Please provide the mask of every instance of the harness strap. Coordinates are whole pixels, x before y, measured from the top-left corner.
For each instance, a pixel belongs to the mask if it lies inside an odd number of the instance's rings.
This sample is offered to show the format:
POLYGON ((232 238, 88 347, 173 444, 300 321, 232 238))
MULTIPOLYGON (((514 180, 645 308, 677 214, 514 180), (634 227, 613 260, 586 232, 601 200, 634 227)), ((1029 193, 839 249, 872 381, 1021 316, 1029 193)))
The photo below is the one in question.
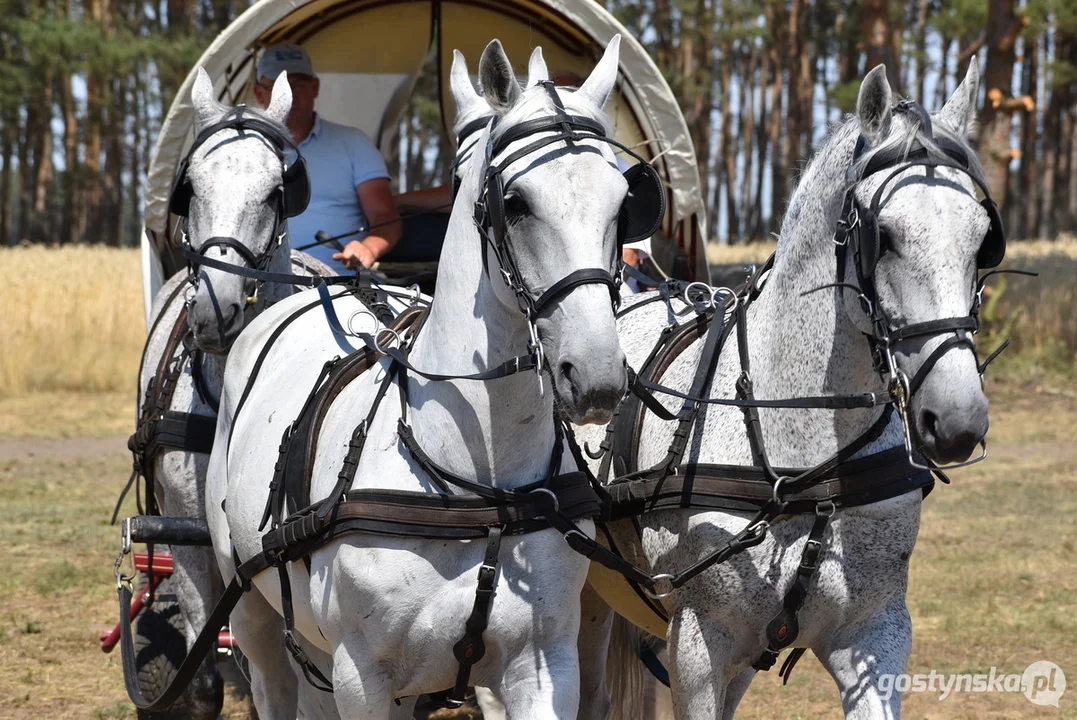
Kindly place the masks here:
POLYGON ((278 567, 281 591, 282 613, 285 621, 284 644, 309 683, 318 690, 329 693, 333 692, 332 682, 323 674, 306 653, 295 638, 294 611, 290 580, 286 563, 281 563, 278 567))
POLYGON ((185 690, 202 664, 205 657, 216 645, 220 629, 225 625, 230 614, 244 593, 244 588, 237 579, 233 579, 213 609, 204 627, 187 653, 174 678, 160 695, 152 700, 143 694, 139 683, 137 662, 130 622, 132 591, 127 584, 119 584, 118 592, 121 638, 120 644, 125 684, 129 698, 137 708, 151 712, 165 709, 174 703, 185 690))
POLYGON ((617 304, 620 300, 616 282, 607 270, 596 268, 583 268, 572 272, 549 287, 534 303, 534 310, 536 314, 541 313, 545 306, 556 298, 581 285, 597 283, 606 285, 610 291, 612 303, 617 304))
POLYGON ((946 338, 921 365, 909 383, 909 396, 911 397, 921 385, 935 365, 947 351, 956 346, 967 346, 975 352, 975 346, 970 338, 964 335, 957 335, 946 338))
POLYGON ((489 528, 484 559, 479 568, 475 599, 472 611, 465 624, 465 633, 453 647, 453 653, 459 664, 459 668, 455 685, 447 701, 451 707, 459 707, 464 704, 472 666, 484 657, 486 649, 482 635, 487 627, 497 576, 497 566, 502 533, 502 526, 494 525, 489 528))
MULTIPOLYGON (((806 598, 818 567, 825 531, 836 507, 832 501, 826 501, 817 505, 815 511, 815 519, 804 548, 794 581, 784 597, 782 608, 767 626, 768 646, 752 667, 758 670, 769 670, 774 664, 781 650, 795 642, 799 634, 798 614, 806 598)), ((786 682, 793 665, 788 665, 788 671, 784 668, 786 682)))

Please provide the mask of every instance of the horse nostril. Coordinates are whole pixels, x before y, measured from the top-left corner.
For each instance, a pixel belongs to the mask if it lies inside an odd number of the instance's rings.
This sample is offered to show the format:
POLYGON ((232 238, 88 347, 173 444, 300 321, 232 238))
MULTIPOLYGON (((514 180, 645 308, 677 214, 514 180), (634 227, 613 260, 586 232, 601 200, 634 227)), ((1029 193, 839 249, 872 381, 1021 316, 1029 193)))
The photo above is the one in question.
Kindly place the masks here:
POLYGON ((938 416, 933 412, 929 410, 924 410, 921 415, 921 428, 925 435, 929 436, 937 442, 940 440, 938 433, 938 416))

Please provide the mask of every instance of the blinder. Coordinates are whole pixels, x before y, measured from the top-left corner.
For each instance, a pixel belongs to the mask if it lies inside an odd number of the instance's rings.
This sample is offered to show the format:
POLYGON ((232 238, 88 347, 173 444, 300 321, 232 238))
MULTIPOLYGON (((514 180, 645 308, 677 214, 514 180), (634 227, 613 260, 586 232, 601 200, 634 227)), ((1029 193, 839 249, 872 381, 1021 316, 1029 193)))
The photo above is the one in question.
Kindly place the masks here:
MULTIPOLYGON (((505 200, 506 185, 501 172, 509 165, 524 156, 554 142, 568 140, 598 139, 620 149, 638 162, 622 173, 629 189, 619 211, 617 241, 619 247, 627 243, 641 241, 653 235, 660 227, 665 214, 665 194, 661 178, 654 166, 628 147, 606 136, 604 127, 587 117, 563 115, 526 122, 501 136, 496 144, 487 143, 487 173, 485 189, 486 215, 496 243, 501 246, 504 242, 506 229, 505 200), (492 164, 493 157, 522 136, 544 130, 559 130, 559 135, 539 140, 509 156, 498 167, 492 164)), ((555 99, 555 104, 563 114, 564 109, 551 83, 543 83, 555 99)))
POLYGON ((295 151, 295 160, 289 165, 285 165, 282 174, 282 184, 278 196, 282 217, 289 218, 297 216, 305 210, 309 203, 311 192, 309 177, 304 160, 293 140, 272 123, 260 117, 245 114, 246 106, 240 105, 230 112, 220 121, 204 129, 197 137, 178 168, 170 196, 169 211, 174 215, 186 218, 190 211, 190 203, 193 196, 193 187, 188 177, 189 163, 194 154, 211 136, 224 129, 232 128, 255 131, 270 143, 283 163, 285 153, 289 147, 295 151))
MULTIPOLYGON (((872 278, 881 254, 881 246, 878 222, 879 208, 883 192, 892 178, 914 166, 939 167, 951 167, 967 174, 985 195, 980 204, 988 214, 989 226, 977 255, 977 268, 981 270, 997 267, 1005 257, 1006 236, 999 209, 986 186, 972 173, 966 151, 943 137, 934 139, 951 161, 937 161, 928 159, 927 150, 917 143, 907 154, 885 153, 870 160, 860 175, 861 179, 881 170, 892 168, 896 164, 901 163, 877 188, 869 207, 863 206, 855 196, 855 186, 848 191, 841 221, 846 229, 857 228, 857 232, 850 238, 855 244, 854 251, 861 277, 872 278)), ((853 158, 867 145, 859 141, 853 158)), ((925 127, 930 128, 930 120, 925 127)))

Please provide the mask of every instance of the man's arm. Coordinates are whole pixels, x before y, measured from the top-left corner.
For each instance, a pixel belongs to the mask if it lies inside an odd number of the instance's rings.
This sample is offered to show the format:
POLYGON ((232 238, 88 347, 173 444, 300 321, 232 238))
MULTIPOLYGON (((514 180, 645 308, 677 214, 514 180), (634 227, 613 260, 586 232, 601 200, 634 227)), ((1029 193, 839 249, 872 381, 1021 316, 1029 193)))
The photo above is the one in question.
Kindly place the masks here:
POLYGON ((452 206, 451 186, 445 185, 419 190, 411 191, 397 195, 395 199, 398 209, 406 213, 433 212, 449 214, 452 206))
POLYGON ((401 236, 401 222, 391 222, 400 218, 394 202, 388 178, 376 178, 362 183, 356 187, 357 197, 369 227, 385 223, 390 223, 376 228, 361 241, 356 240, 348 243, 340 253, 334 254, 333 259, 342 261, 349 269, 358 269, 360 263, 364 267, 370 267, 397 244, 401 236))

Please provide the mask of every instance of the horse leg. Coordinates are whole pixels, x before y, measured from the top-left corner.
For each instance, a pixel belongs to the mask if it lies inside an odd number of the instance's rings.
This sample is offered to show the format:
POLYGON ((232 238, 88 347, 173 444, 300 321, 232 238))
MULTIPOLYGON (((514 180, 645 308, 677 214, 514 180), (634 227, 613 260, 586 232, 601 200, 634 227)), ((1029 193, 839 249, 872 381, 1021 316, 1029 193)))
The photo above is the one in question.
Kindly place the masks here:
POLYGON ((613 611, 589 585, 585 585, 581 593, 581 621, 578 639, 578 649, 580 668, 580 706, 578 716, 581 720, 604 720, 608 717, 610 708, 610 693, 606 681, 606 666, 613 621, 613 611))
POLYGON ((334 649, 332 679, 337 709, 342 720, 389 720, 402 715, 401 708, 393 703, 392 680, 389 670, 382 662, 368 656, 366 640, 361 633, 353 633, 344 637, 343 641, 334 649))
MULTIPOLYGON (((185 623, 186 646, 190 648, 205 626, 214 605, 223 592, 223 587, 212 547, 171 546, 174 571, 168 582, 169 589, 174 592, 185 623)), ((196 518, 205 516, 204 462, 200 456, 180 451, 164 453, 155 466, 155 475, 162 499, 164 515, 196 518)), ((216 652, 209 652, 181 699, 183 714, 195 720, 213 720, 218 717, 224 701, 224 682, 218 671, 216 652)))
POLYGON ((727 686, 726 690, 722 716, 723 720, 732 720, 735 712, 744 695, 747 691, 756 673, 755 669, 749 667, 734 677, 727 686))
POLYGON ((505 706, 492 690, 484 687, 476 687, 475 690, 477 703, 481 711, 483 720, 508 720, 505 706))
POLYGON ((669 671, 675 718, 716 718, 724 716, 729 688, 740 689, 737 676, 732 675, 731 658, 742 656, 751 640, 737 633, 730 628, 712 619, 698 616, 689 607, 681 607, 674 615, 669 634, 669 671))
POLYGON ((507 662, 498 687, 492 688, 501 699, 511 720, 572 720, 576 718, 579 707, 579 665, 576 642, 553 641, 545 647, 532 646, 507 662))
POLYGON ((297 717, 298 705, 297 677, 283 642, 284 622, 277 612, 260 594, 256 588, 252 588, 249 592, 245 593, 230 616, 231 630, 243 653, 249 662, 252 697, 260 720, 292 720, 297 717))
MULTIPOLYGON (((212 548, 175 546, 172 550, 174 570, 168 584, 176 594, 177 602, 184 617, 187 647, 190 648, 205 626, 214 604, 223 591, 212 548)), ((193 720, 213 720, 218 717, 224 702, 224 683, 217 666, 217 652, 211 651, 207 655, 183 697, 184 711, 193 720)))
POLYGON ((880 690, 880 677, 887 675, 892 677, 904 672, 911 649, 911 621, 902 595, 895 594, 884 608, 861 624, 843 627, 825 639, 813 650, 835 680, 839 689, 847 720, 895 719, 900 717, 900 694, 895 692, 886 693, 880 690))

